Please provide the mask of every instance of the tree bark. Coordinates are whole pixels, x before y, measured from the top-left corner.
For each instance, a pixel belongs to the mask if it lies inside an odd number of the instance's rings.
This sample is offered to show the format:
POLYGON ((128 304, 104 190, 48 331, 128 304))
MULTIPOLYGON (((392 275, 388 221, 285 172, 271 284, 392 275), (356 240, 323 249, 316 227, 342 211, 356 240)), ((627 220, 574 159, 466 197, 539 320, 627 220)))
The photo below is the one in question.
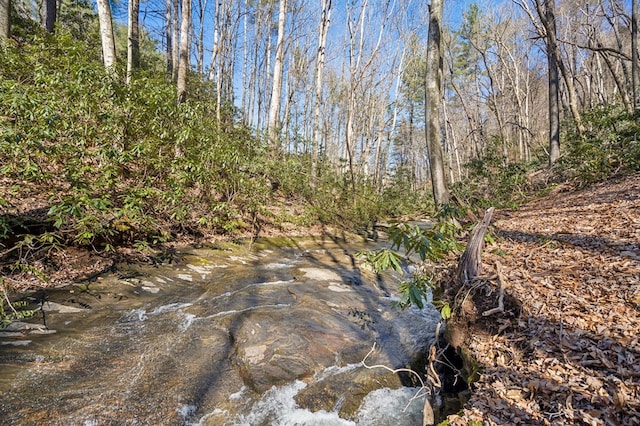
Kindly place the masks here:
POLYGON ((316 62, 315 79, 315 104, 314 108, 312 154, 311 173, 311 184, 315 186, 316 172, 317 174, 318 153, 320 144, 321 124, 320 115, 322 102, 323 82, 323 72, 325 61, 325 50, 327 34, 329 29, 332 0, 322 0, 322 13, 320 23, 320 30, 316 62))
POLYGON ((640 66, 638 52, 639 47, 638 42, 639 38, 638 33, 638 23, 640 11, 639 0, 632 0, 632 25, 631 23, 632 31, 632 50, 631 54, 632 60, 632 75, 633 97, 634 111, 637 115, 640 111, 640 66))
POLYGON ((173 65, 171 79, 175 81, 177 78, 177 74, 179 66, 179 48, 180 38, 179 16, 181 12, 181 0, 173 0, 172 28, 173 34, 172 41, 173 39, 172 49, 171 53, 172 59, 171 60, 173 65))
POLYGON ((114 36, 112 24, 112 17, 109 0, 97 0, 98 13, 103 55, 103 59, 105 67, 109 73, 115 72, 116 57, 114 36))
POLYGON ((165 0, 165 23, 166 51, 167 63, 166 68, 168 77, 172 79, 174 65, 172 53, 174 40, 173 39, 173 31, 172 10, 173 4, 172 0, 165 0))
POLYGON ((457 283, 464 286, 469 286, 473 281, 477 277, 482 273, 482 269, 481 254, 484 247, 484 238, 493 215, 494 209, 492 206, 485 213, 483 220, 477 224, 472 233, 466 248, 459 260, 456 272, 457 283))
POLYGON ((547 34, 546 45, 548 64, 548 97, 549 119, 549 166, 551 167, 558 159, 560 155, 560 128, 559 85, 558 60, 557 54, 555 16, 554 10, 555 0, 546 0, 544 15, 545 26, 547 34))
POLYGON ((182 5, 182 11, 180 31, 180 49, 177 82, 177 91, 178 103, 183 103, 186 99, 186 83, 189 64, 189 56, 190 51, 189 46, 189 31, 191 12, 191 0, 183 0, 182 5))
POLYGON ((584 133, 584 128, 578 106, 575 87, 573 79, 563 61, 558 44, 556 32, 555 0, 543 0, 544 8, 542 7, 541 0, 535 0, 536 9, 545 30, 547 55, 549 59, 552 55, 555 63, 556 72, 560 71, 566 86, 569 108, 575 123, 576 127, 580 133, 584 133))
POLYGON ((427 53, 425 92, 425 123, 426 137, 432 184, 433 194, 436 210, 449 203, 449 195, 445 177, 440 124, 440 104, 442 96, 442 70, 443 66, 442 47, 442 30, 441 26, 443 9, 443 0, 432 0, 430 8, 427 53))
POLYGON ((205 14, 207 6, 208 0, 198 0, 198 28, 197 51, 197 56, 196 69, 198 73, 202 75, 204 71, 204 42, 205 14))
POLYGON ((270 141, 274 146, 277 143, 279 134, 279 120, 282 92, 282 86, 284 66, 284 44, 287 4, 286 0, 280 0, 278 20, 278 31, 277 38, 276 53, 273 71, 273 76, 271 98, 267 128, 270 141))
POLYGON ((45 5, 46 9, 45 14, 45 28, 47 32, 52 33, 54 32, 55 23, 57 19, 57 7, 56 0, 45 0, 45 5))
POLYGON ((11 34, 11 0, 0 0, 0 37, 10 38, 11 34))
POLYGON ((127 49, 127 70, 126 83, 129 84, 133 73, 139 67, 140 61, 139 34, 139 16, 140 0, 129 0, 128 9, 128 26, 127 49))

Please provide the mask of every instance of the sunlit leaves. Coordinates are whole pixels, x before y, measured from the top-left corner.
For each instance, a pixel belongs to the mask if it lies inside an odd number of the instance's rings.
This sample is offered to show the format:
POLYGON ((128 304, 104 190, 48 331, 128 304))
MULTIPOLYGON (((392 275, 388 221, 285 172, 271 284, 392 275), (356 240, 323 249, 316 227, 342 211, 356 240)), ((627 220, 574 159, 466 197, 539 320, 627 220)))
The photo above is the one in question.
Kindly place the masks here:
MULTIPOLYGON (((396 304, 403 309, 412 306, 423 308, 433 285, 429 277, 421 273, 409 274, 403 265, 414 263, 421 264, 427 261, 437 262, 449 253, 461 250, 462 246, 456 239, 456 234, 461 228, 453 219, 448 221, 441 221, 434 224, 418 224, 396 223, 389 228, 389 240, 391 244, 391 249, 383 249, 372 251, 366 251, 359 253, 376 273, 391 269, 400 272, 408 278, 400 284, 399 291, 402 299, 396 304), (402 255, 393 250, 402 250, 402 255)), ((452 314, 448 305, 442 307, 441 315, 446 319, 452 314)), ((446 213, 451 216, 451 212, 446 213)))
POLYGON ((374 271, 378 273, 391 269, 401 272, 403 259, 398 253, 388 249, 379 249, 381 250, 359 252, 358 254, 366 259, 367 263, 371 266, 374 271))
POLYGON ((403 223, 398 223, 391 226, 389 230, 389 239, 392 243, 392 247, 398 249, 403 249, 407 257, 414 255, 418 255, 421 261, 429 260, 436 261, 440 259, 446 254, 450 252, 459 250, 461 246, 454 237, 458 228, 453 221, 442 221, 435 224, 430 224, 414 225, 403 223))
POLYGON ((405 309, 410 306, 415 306, 421 309, 424 307, 424 302, 428 300, 428 295, 433 286, 433 284, 425 277, 419 275, 411 277, 411 280, 405 281, 402 282, 399 287, 399 291, 402 299, 396 305, 402 309, 405 309))

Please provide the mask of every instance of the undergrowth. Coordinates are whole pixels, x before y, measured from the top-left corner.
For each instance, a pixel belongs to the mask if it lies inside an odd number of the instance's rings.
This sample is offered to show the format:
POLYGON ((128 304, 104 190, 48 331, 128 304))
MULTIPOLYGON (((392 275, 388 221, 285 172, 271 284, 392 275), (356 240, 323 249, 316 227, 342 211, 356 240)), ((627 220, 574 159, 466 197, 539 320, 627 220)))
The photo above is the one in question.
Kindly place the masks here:
POLYGON ((560 172, 565 178, 570 179, 579 185, 583 185, 608 179, 615 176, 640 171, 640 117, 626 111, 618 106, 613 105, 586 111, 583 116, 586 129, 585 133, 581 135, 572 128, 567 134, 566 149, 559 162, 560 172))

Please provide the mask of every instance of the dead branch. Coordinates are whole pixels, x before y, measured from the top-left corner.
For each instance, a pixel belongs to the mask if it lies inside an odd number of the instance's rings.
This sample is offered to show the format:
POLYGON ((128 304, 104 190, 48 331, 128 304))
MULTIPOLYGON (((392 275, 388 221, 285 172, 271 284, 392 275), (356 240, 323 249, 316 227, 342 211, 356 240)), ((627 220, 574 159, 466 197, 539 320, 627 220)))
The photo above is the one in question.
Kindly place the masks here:
POLYGON ((482 316, 487 316, 491 315, 495 313, 504 312, 504 291, 505 281, 501 269, 501 265, 499 261, 495 261, 496 266, 497 276, 499 284, 499 291, 498 306, 495 308, 486 311, 482 313, 482 316))
POLYGON ((410 373, 416 376, 421 383, 422 387, 426 389, 426 387, 422 379, 419 374, 414 371, 410 369, 405 368, 393 369, 385 365, 376 365, 368 366, 366 363, 367 358, 374 352, 376 347, 375 341, 371 349, 367 354, 362 361, 362 365, 367 369, 382 368, 392 373, 396 374, 400 372, 405 372, 410 373))
MULTIPOLYGON (((371 349, 367 354, 362 361, 362 365, 367 369, 382 368, 392 373, 396 374, 400 372, 407 372, 412 374, 417 377, 422 386, 418 392, 410 399, 405 408, 405 411, 414 400, 422 396, 422 392, 431 393, 431 388, 427 387, 419 374, 412 370, 405 368, 393 369, 385 365, 377 365, 369 366, 366 364, 366 360, 375 350, 376 344, 375 341, 371 349)), ((432 408, 429 402, 429 398, 426 398, 424 407, 423 408, 423 415, 427 416, 430 411, 433 418, 433 413, 432 408)), ((428 376, 433 384, 433 378, 432 380, 429 373, 428 376)), ((431 368, 434 374, 433 367, 431 362, 431 368)), ((433 424, 433 420, 431 423, 424 423, 427 424, 433 424)), ((438 377, 436 373, 436 378, 438 377)))

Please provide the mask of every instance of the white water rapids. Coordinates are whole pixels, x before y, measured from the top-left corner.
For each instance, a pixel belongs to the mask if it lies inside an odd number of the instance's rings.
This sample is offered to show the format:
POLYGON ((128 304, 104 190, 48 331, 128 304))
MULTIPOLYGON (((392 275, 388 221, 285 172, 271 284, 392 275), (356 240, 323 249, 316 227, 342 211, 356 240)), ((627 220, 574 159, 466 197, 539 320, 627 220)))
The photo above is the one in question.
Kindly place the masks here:
MULTIPOLYGON (((239 415, 234 419, 230 420, 229 424, 235 426, 258 426, 262 425, 295 426, 354 426, 358 425, 395 426, 413 426, 421 424, 424 395, 419 388, 410 388, 404 387, 397 389, 382 388, 371 392, 364 399, 357 413, 355 420, 341 419, 336 411, 328 412, 323 410, 314 412, 299 407, 294 398, 307 384, 298 380, 292 383, 279 387, 274 387, 253 404, 248 414, 239 415)), ((204 416, 197 421, 188 424, 192 426, 203 426, 214 423, 207 422, 214 416, 226 415, 220 409, 204 416)), ((244 388, 234 396, 238 399, 243 398, 244 388)), ((187 407, 185 414, 190 410, 195 407, 187 407)))

